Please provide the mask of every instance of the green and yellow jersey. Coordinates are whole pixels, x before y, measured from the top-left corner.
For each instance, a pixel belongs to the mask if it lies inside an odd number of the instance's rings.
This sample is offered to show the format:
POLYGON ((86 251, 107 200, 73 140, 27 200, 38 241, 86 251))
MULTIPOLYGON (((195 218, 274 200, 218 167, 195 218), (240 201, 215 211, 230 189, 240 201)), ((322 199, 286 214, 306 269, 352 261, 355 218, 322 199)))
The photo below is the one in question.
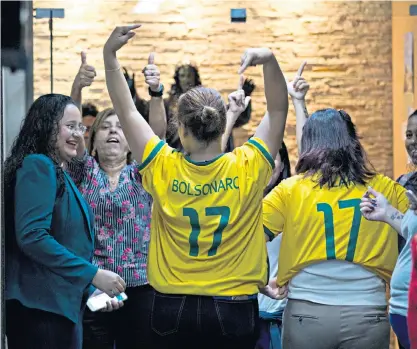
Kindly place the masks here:
POLYGON ((265 144, 261 139, 253 138, 230 153, 223 154, 210 161, 202 162, 194 162, 183 154, 173 149, 155 136, 148 143, 145 149, 140 170, 144 187, 154 198, 151 227, 151 236, 148 260, 148 278, 151 285, 158 291, 163 293, 220 296, 250 295, 258 292, 258 287, 265 285, 267 278, 267 257, 262 218, 262 203, 263 191, 271 176, 274 162, 265 144))
MULTIPOLYGON (((398 255, 398 239, 397 232, 386 223, 367 221, 361 214, 359 204, 368 187, 361 185, 339 186, 331 188, 326 187, 320 188, 312 178, 301 175, 297 175, 282 182, 267 195, 263 202, 264 231, 272 238, 281 232, 283 233, 279 258, 278 285, 284 285, 303 268, 313 263, 333 259, 350 261, 361 265, 374 272, 387 281, 390 280, 398 255)), ((394 181, 382 175, 376 175, 368 184, 387 198, 389 202, 401 212, 405 212, 408 208, 408 201, 403 187, 394 181)))

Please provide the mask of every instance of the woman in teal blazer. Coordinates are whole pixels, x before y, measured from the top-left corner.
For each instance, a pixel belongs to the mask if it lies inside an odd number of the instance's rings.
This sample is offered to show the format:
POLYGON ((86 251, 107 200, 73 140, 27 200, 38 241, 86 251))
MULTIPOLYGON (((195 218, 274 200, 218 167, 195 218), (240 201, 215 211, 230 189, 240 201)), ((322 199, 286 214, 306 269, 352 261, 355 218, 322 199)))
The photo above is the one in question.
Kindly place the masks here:
POLYGON ((93 251, 93 219, 88 206, 65 170, 67 162, 76 156, 76 148, 85 131, 79 111, 70 97, 53 94, 42 96, 33 103, 12 148, 11 154, 5 162, 6 229, 5 264, 6 332, 9 349, 66 349, 81 348, 82 315, 87 300, 95 287, 112 296, 124 291, 125 283, 118 275, 109 271, 99 269, 91 263, 93 251))

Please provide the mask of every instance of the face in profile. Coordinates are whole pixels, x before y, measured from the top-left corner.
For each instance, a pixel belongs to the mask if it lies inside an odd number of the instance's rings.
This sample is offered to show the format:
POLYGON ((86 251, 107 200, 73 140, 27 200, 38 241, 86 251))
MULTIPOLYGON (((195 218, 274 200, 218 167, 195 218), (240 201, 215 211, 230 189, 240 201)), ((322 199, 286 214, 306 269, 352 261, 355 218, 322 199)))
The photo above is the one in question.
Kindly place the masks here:
POLYGON ((122 157, 126 158, 129 151, 128 144, 121 126, 117 115, 113 114, 104 119, 99 126, 94 137, 94 148, 99 157, 100 160, 107 158, 117 158, 122 157))
POLYGON ((414 165, 417 165, 417 116, 413 116, 408 119, 406 134, 405 144, 408 154, 414 165))
POLYGON ((86 131, 84 135, 85 144, 88 145, 89 143, 89 134, 92 126, 95 120, 95 117, 90 115, 87 115, 82 118, 82 122, 85 127, 86 125, 86 131))
POLYGON ((83 128, 81 116, 79 109, 73 104, 68 104, 65 109, 63 116, 59 123, 59 131, 57 135, 57 149, 58 155, 61 161, 69 162, 72 158, 76 157, 77 153, 77 149, 82 137, 83 137, 82 130, 83 128))
POLYGON ((179 70, 178 75, 180 86, 183 92, 187 92, 190 88, 195 87, 196 83, 196 78, 193 70, 191 66, 187 65, 182 67, 179 70))

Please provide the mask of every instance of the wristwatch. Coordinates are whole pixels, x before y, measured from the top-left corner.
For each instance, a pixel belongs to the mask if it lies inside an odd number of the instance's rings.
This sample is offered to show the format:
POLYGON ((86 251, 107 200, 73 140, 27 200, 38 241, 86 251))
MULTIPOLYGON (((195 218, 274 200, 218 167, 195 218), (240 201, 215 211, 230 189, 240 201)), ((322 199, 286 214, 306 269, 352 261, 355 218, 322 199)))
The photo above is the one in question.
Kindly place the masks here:
POLYGON ((162 97, 163 95, 164 90, 164 86, 165 85, 161 84, 160 83, 158 91, 152 91, 150 87, 148 89, 149 95, 152 97, 162 97))

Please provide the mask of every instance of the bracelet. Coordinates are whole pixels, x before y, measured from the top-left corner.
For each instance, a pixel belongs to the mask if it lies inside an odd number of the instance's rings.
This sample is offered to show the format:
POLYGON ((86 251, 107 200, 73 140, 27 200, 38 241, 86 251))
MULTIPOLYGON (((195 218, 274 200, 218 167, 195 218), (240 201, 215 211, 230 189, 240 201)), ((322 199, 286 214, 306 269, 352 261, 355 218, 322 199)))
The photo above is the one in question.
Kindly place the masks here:
POLYGON ((162 97, 163 95, 164 89, 164 85, 160 83, 158 91, 152 91, 149 86, 148 90, 149 94, 152 97, 162 97))
POLYGON ((119 71, 121 67, 119 66, 118 68, 112 69, 107 69, 104 71, 108 72, 112 72, 119 71))

